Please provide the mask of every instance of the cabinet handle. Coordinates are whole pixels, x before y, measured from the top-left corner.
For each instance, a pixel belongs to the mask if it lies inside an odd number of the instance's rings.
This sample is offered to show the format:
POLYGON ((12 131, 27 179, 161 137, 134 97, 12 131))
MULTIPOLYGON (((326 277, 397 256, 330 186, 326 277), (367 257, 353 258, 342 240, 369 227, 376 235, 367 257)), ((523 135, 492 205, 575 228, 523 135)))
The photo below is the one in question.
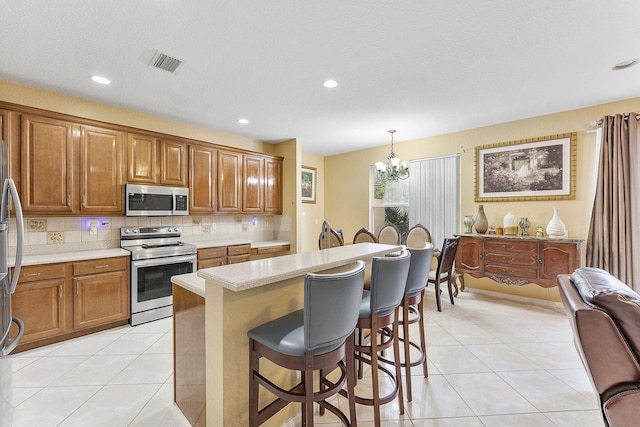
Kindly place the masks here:
POLYGON ((76 295, 79 295, 79 288, 77 280, 75 283, 75 287, 76 295))
POLYGON ((67 205, 69 205, 70 207, 71 203, 71 196, 70 193, 67 197, 67 205))
POLYGON ((516 248, 513 246, 508 247, 505 245, 503 245, 503 249, 508 250, 513 250, 516 248))
POLYGON ((110 266, 108 265, 100 265, 93 267, 96 269, 102 269, 107 268, 110 266))
POLYGON ((42 273, 41 272, 38 272, 34 273, 28 273, 22 275, 25 277, 31 277, 38 276, 42 273))
POLYGON ((502 258, 503 262, 511 263, 514 262, 515 258, 511 257, 513 258, 508 259, 505 257, 502 258))
POLYGON ((62 298, 62 285, 60 285, 59 288, 59 297, 62 298))

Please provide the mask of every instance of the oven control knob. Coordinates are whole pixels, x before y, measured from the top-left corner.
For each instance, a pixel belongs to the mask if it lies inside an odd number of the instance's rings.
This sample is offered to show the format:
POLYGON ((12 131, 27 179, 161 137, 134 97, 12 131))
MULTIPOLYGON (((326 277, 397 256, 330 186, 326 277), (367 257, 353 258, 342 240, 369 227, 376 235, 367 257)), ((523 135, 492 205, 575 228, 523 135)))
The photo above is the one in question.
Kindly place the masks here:
POLYGON ((173 231, 175 232, 179 232, 181 230, 177 227, 175 227, 173 231))
POLYGON ((124 229, 123 232, 125 234, 130 234, 131 232, 131 230, 129 229, 124 229))
POLYGON ((139 233, 139 231, 140 230, 136 229, 131 230, 134 232, 132 233, 139 233))

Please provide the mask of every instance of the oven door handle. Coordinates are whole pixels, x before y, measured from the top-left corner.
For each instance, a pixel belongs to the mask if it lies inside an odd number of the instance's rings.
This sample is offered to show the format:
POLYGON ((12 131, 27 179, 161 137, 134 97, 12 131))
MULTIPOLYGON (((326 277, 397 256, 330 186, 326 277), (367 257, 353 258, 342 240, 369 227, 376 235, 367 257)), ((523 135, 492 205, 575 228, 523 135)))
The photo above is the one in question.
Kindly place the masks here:
POLYGON ((196 255, 194 254, 192 255, 188 255, 167 257, 143 260, 132 261, 132 267, 139 268, 154 266, 163 265, 167 265, 179 263, 184 262, 196 262, 196 255))

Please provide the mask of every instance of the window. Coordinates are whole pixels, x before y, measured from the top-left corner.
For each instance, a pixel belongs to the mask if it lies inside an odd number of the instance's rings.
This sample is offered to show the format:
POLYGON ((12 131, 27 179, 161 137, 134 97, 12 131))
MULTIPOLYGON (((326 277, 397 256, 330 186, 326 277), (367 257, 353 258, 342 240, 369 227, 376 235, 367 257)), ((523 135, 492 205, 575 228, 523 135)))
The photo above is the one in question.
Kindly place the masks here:
POLYGON ((432 236, 434 246, 439 247, 443 239, 459 232, 460 222, 460 155, 449 156, 409 161, 410 179, 395 182, 379 180, 374 166, 371 170, 373 186, 371 194, 371 228, 375 235, 385 223, 392 223, 397 226, 404 235, 411 226, 419 223, 428 228, 432 236))

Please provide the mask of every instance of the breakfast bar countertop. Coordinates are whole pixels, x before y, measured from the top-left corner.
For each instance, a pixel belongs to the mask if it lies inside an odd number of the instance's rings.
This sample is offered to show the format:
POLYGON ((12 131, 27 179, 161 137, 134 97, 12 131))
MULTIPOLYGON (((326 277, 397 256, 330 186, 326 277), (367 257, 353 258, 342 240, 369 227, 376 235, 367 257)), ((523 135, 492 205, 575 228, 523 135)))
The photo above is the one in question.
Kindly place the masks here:
MULTIPOLYGON (((307 273, 318 272, 341 266, 360 259, 381 256, 400 249, 400 246, 369 243, 360 243, 315 251, 257 260, 205 269, 197 271, 197 276, 229 290, 234 291, 241 291, 258 287, 284 280, 301 276, 307 273)), ((180 276, 174 276, 173 282, 179 284, 180 276)))

